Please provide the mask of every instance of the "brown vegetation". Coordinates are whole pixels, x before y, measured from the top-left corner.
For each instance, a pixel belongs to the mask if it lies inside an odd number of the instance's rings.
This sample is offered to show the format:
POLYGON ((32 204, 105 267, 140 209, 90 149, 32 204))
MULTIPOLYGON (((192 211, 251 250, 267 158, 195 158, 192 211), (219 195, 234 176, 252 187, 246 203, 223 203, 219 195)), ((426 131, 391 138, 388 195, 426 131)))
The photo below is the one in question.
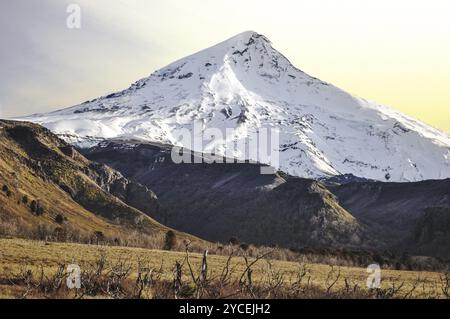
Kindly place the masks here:
POLYGON ((79 288, 69 289, 66 283, 74 274, 68 270, 68 264, 61 262, 51 271, 42 265, 32 267, 23 262, 17 270, 0 278, 0 285, 8 286, 16 298, 77 298, 150 299, 223 299, 232 298, 269 299, 351 298, 392 299, 427 298, 450 298, 450 274, 444 274, 432 284, 427 280, 419 277, 410 283, 400 278, 385 283, 382 288, 369 290, 360 282, 351 277, 339 267, 332 267, 320 278, 315 278, 314 265, 298 264, 296 268, 289 271, 278 268, 270 258, 272 250, 253 259, 244 254, 242 258, 237 257, 237 252, 233 248, 228 257, 222 259, 221 264, 210 264, 210 258, 206 250, 201 257, 195 256, 196 262, 192 261, 193 256, 187 243, 184 255, 179 253, 173 265, 164 265, 164 259, 160 266, 139 255, 136 262, 124 255, 111 260, 106 254, 102 253, 94 260, 86 263, 81 267, 79 288))

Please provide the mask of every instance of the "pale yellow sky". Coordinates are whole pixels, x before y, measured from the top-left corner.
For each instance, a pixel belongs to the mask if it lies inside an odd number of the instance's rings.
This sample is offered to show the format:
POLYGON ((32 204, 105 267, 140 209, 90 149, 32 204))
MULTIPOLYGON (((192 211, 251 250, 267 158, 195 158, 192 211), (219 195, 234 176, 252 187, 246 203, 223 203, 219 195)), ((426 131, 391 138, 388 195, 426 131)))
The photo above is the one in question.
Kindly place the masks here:
POLYGON ((7 70, 0 77, 0 83, 5 89, 0 89, 0 115, 10 116, 51 110, 75 104, 126 87, 132 82, 173 61, 217 43, 243 31, 254 30, 267 36, 278 50, 288 57, 294 65, 306 72, 361 97, 391 106, 450 133, 450 0, 379 0, 375 1, 363 0, 280 0, 276 1, 248 0, 105 0, 88 1, 44 0, 34 2, 33 17, 24 17, 24 7, 32 2, 27 0, 9 0, 0 4, 0 12, 8 12, 3 21, 1 35, 12 31, 10 56, 0 54, 0 66, 7 70), (65 5, 72 2, 80 3, 82 10, 82 30, 65 29, 65 5), (35 54, 20 59, 24 47, 35 54), (21 26, 24 33, 22 45, 21 26))

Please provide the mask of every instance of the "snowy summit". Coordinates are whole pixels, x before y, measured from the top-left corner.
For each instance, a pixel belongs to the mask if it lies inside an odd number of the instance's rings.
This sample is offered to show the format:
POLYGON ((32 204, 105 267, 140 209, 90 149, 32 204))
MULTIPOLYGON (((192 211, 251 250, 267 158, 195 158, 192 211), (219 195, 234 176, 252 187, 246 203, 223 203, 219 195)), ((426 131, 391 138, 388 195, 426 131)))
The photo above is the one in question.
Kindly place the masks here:
MULTIPOLYGON (((23 119, 44 125, 70 142, 82 147, 106 139, 138 140, 172 144, 178 144, 174 134, 178 129, 191 127, 194 122, 201 122, 204 128, 233 128, 233 139, 238 140, 261 128, 274 128, 280 131, 280 170, 293 175, 313 179, 349 174, 364 178, 385 181, 402 182, 450 178, 450 136, 423 123, 389 108, 352 96, 338 88, 308 75, 296 68, 280 53, 275 49, 267 38, 255 32, 245 32, 226 41, 176 62, 135 83, 128 89, 66 109, 46 114, 34 115, 23 119)), ((225 142, 218 141, 215 146, 219 153, 225 146, 225 142)))

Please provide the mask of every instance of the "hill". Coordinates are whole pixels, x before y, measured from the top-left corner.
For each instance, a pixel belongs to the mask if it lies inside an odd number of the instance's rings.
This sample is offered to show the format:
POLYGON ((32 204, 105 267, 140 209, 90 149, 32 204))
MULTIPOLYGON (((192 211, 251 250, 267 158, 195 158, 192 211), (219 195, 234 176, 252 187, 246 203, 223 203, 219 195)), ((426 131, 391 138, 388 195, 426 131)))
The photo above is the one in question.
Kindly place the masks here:
MULTIPOLYGON (((119 173, 106 166, 89 161, 71 146, 61 140, 47 129, 35 124, 0 120, 0 188, 0 234, 4 236, 20 236, 26 238, 68 240, 88 242, 106 241, 126 244, 152 242, 157 246, 163 239, 165 234, 169 229, 148 216, 160 209, 158 201, 154 193, 142 185, 129 181, 119 173)), ((180 238, 194 239, 194 237, 179 233, 180 238)))

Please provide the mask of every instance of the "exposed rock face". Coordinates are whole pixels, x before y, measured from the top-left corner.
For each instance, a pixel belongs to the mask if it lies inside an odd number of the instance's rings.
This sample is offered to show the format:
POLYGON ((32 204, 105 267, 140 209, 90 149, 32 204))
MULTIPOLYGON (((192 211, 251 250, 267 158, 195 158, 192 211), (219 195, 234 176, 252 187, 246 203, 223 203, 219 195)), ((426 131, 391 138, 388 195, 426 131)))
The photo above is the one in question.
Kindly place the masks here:
POLYGON ((75 159, 77 155, 77 152, 74 147, 70 145, 68 145, 60 147, 61 152, 62 152, 67 156, 73 159, 75 159))
POLYGON ((120 173, 103 164, 91 163, 90 168, 91 177, 96 181, 98 185, 108 192, 117 197, 126 203, 144 212, 150 216, 160 214, 161 209, 156 194, 143 185, 132 182, 126 178, 120 173))

